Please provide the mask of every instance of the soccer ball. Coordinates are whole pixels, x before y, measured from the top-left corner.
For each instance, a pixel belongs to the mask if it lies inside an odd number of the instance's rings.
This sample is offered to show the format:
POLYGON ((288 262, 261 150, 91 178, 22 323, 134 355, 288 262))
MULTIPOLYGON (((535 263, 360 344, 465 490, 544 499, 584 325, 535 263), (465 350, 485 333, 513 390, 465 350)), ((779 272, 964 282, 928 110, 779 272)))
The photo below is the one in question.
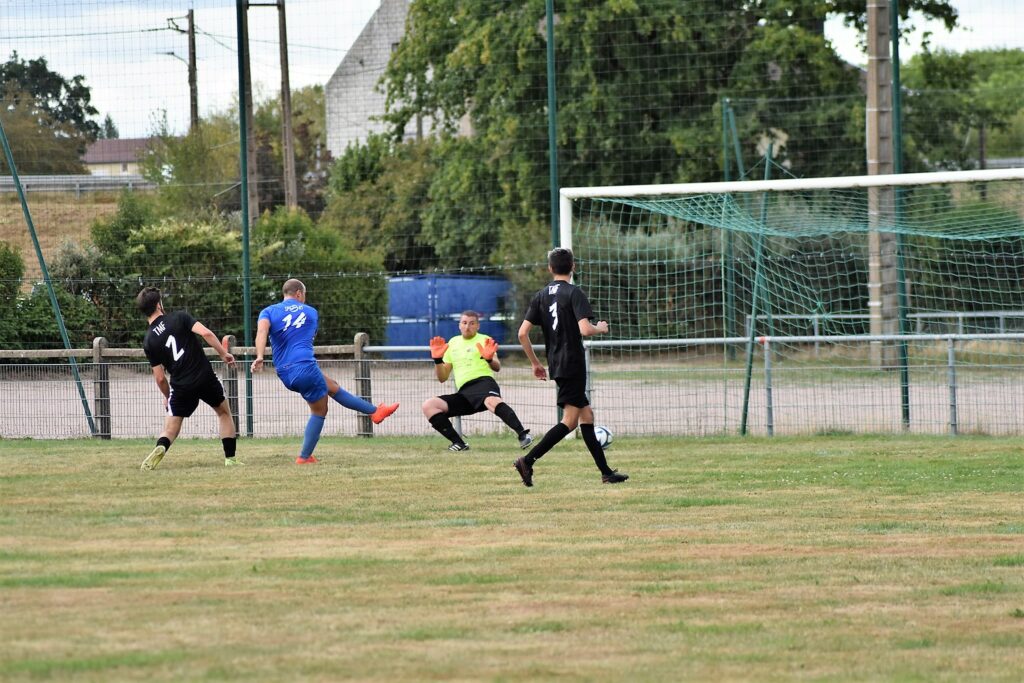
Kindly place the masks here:
POLYGON ((599 443, 603 449, 609 449, 613 440, 613 434, 610 429, 604 426, 595 426, 595 435, 599 443))

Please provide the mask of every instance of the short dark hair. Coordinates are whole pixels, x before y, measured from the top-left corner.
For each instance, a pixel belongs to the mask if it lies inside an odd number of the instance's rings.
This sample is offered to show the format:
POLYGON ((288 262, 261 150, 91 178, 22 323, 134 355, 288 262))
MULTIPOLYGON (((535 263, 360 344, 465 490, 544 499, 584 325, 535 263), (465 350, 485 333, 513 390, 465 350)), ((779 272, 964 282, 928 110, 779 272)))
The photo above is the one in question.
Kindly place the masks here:
POLYGON ((574 257, 572 251, 566 248, 555 248, 548 252, 548 263, 551 270, 555 275, 568 275, 572 273, 574 262, 574 257))
POLYGON ((150 286, 142 289, 137 295, 136 300, 137 308, 143 315, 147 317, 151 315, 155 312, 157 307, 161 302, 161 294, 159 289, 155 287, 150 286))
POLYGON ((293 296, 298 293, 306 291, 306 287, 299 279, 291 278, 284 283, 282 290, 284 296, 293 296))
POLYGON ((460 315, 460 320, 462 316, 463 317, 470 317, 475 318, 479 321, 481 317, 480 313, 474 310, 468 309, 463 311, 460 315))

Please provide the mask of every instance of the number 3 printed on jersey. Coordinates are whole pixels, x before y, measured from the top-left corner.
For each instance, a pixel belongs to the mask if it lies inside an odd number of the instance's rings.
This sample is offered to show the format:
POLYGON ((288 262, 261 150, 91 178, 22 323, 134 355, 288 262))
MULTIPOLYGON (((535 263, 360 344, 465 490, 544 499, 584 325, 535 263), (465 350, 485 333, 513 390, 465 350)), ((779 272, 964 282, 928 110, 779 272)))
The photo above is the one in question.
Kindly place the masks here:
POLYGON ((551 314, 552 318, 552 330, 556 330, 558 326, 557 302, 551 304, 548 309, 551 314))
POLYGON ((295 320, 293 325, 291 313, 283 318, 284 325, 281 331, 286 331, 291 327, 298 328, 305 324, 306 320, 306 314, 302 311, 295 320))

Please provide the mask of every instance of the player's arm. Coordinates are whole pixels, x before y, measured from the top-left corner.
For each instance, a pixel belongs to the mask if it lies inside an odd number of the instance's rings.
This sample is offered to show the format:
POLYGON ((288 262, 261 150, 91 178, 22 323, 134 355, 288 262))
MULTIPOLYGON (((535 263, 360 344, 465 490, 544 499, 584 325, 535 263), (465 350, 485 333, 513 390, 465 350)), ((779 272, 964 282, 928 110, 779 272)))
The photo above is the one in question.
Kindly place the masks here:
POLYGON ((255 340, 256 357, 251 366, 252 371, 259 371, 263 368, 265 352, 270 330, 270 320, 267 318, 262 318, 258 320, 257 332, 255 340))
POLYGON ((491 370, 498 373, 501 369, 501 365, 497 355, 497 351, 499 347, 497 341, 489 337, 482 343, 477 343, 476 346, 481 357, 488 365, 491 370))
POLYGON ((434 336, 429 343, 431 357, 434 363, 435 376, 440 383, 444 383, 449 377, 453 368, 452 364, 444 360, 448 349, 448 344, 441 336, 434 336))
POLYGON ((221 342, 212 331, 200 322, 197 321, 191 328, 192 332, 202 337, 218 354, 223 361, 230 367, 234 367, 235 363, 235 357, 225 349, 221 342))
POLYGON ((164 397, 165 401, 169 398, 170 390, 169 383, 166 374, 162 365, 157 365, 151 367, 154 378, 154 380, 164 397))
POLYGON ((530 361, 534 376, 539 379, 546 380, 547 376, 546 370, 540 362, 532 347, 532 343, 530 339, 530 335, 533 325, 529 320, 524 320, 521 324, 518 333, 518 338, 526 356, 530 361))
POLYGON ((571 300, 571 304, 574 316, 577 320, 580 333, 583 337, 588 337, 600 334, 605 334, 610 330, 607 321, 598 321, 596 324, 591 322, 595 317, 588 298, 581 289, 577 288, 572 293, 571 300))
POLYGON ((591 322, 589 318, 581 318, 578 322, 579 329, 582 336, 586 337, 608 333, 609 329, 608 323, 605 321, 598 321, 596 324, 591 322))

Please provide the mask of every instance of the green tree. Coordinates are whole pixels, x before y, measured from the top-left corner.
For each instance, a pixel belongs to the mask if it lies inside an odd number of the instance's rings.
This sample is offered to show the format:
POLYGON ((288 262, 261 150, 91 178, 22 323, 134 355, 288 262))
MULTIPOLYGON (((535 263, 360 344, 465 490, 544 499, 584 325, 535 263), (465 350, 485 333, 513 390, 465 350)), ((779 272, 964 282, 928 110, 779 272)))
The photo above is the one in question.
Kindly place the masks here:
POLYGON ((989 155, 987 143, 992 136, 1011 130, 1014 118, 1024 112, 1024 50, 1004 50, 956 52, 946 51, 926 51, 914 57, 905 68, 902 80, 907 92, 906 127, 913 142, 911 163, 921 170, 974 168, 984 165, 989 155))
POLYGON ((330 189, 327 207, 320 218, 320 225, 338 232, 350 240, 355 249, 374 256, 390 271, 416 271, 437 267, 440 262, 431 241, 425 233, 424 222, 429 200, 429 191, 438 171, 433 160, 436 142, 411 143, 391 145, 383 136, 371 136, 365 145, 350 147, 336 162, 330 175, 330 189))
POLYGON ((84 153, 86 144, 99 136, 100 126, 90 118, 99 112, 91 103, 91 93, 83 75, 75 75, 69 79, 49 69, 45 56, 26 61, 14 51, 7 62, 0 64, 0 82, 4 89, 6 102, 16 104, 27 103, 34 112, 45 116, 46 120, 59 124, 67 124, 76 132, 75 139, 79 147, 79 153, 84 153))
POLYGON ((104 119, 98 136, 103 139, 115 139, 119 138, 119 133, 118 129, 110 115, 108 113, 104 119))
MULTIPOLYGON (((37 109, 26 95, 7 90, 0 111, 0 118, 7 136, 16 168, 21 175, 72 174, 84 174, 86 169, 80 158, 82 146, 77 132, 70 124, 53 121, 48 114, 37 109)), ((5 155, 0 155, 0 174, 11 175, 5 155)))
POLYGON ((165 117, 159 121, 147 154, 143 157, 141 165, 143 176, 157 184, 161 211, 168 215, 174 214, 189 218, 210 217, 238 207, 239 197, 237 187, 239 171, 237 122, 227 114, 216 114, 183 136, 177 136, 170 131, 165 117))
MULTIPOLYGON (((780 158, 798 175, 840 175, 863 169, 863 103, 848 95, 859 91, 859 73, 841 62, 821 34, 823 17, 840 13, 850 24, 862 27, 866 16, 863 3, 850 0, 803 0, 792 3, 734 0, 694 0, 662 2, 568 0, 559 4, 555 35, 558 111, 559 183, 568 186, 719 180, 722 176, 720 100, 724 97, 750 100, 740 131, 747 161, 757 159, 769 139, 778 142, 780 158)), ((515 0, 496 4, 449 0, 416 0, 410 7, 406 34, 391 57, 384 78, 390 136, 397 142, 415 116, 431 120, 439 140, 430 157, 437 170, 422 216, 422 235, 443 268, 514 262, 528 252, 534 261, 548 239, 549 200, 544 0, 515 0), (454 137, 469 124, 470 136, 454 137)), ((957 15, 948 1, 922 0, 904 3, 902 12, 917 11, 952 25, 957 15)), ((394 201, 394 195, 379 194, 377 201, 394 201)))

